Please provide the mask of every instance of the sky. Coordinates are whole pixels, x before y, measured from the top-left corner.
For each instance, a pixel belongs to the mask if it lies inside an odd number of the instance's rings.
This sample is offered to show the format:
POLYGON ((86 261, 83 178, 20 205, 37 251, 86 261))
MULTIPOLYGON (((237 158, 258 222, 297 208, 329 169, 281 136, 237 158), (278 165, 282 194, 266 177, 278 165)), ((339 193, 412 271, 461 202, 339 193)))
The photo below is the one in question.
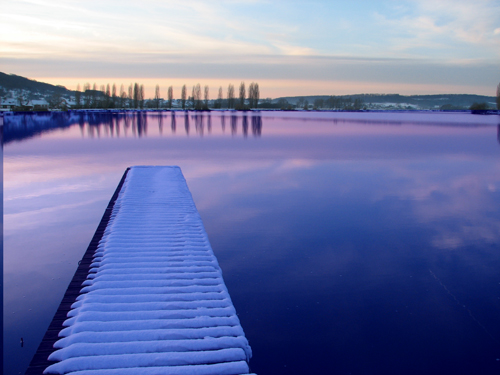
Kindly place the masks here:
POLYGON ((155 84, 159 84, 164 97, 170 84, 179 97, 181 85, 208 85, 213 97, 221 85, 226 90, 228 84, 259 82, 261 98, 269 97, 311 95, 337 95, 363 93, 435 94, 442 93, 468 93, 494 96, 500 79, 500 0, 415 0, 350 1, 240 0, 185 1, 160 0, 122 1, 106 0, 3 0, 0 15, 0 71, 72 88, 87 83, 127 85, 133 82, 145 84, 147 96, 153 96, 155 84))

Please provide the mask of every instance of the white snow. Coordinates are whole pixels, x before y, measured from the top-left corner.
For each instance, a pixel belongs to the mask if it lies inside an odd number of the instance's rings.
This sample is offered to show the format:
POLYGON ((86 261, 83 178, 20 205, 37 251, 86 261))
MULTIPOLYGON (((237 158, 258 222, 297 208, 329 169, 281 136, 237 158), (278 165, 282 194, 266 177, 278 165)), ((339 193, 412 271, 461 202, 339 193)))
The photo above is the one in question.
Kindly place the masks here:
POLYGON ((251 351, 222 278, 221 270, 211 248, 201 220, 179 167, 131 167, 115 205, 108 225, 96 251, 89 276, 82 286, 81 292, 68 315, 55 346, 58 350, 51 354, 50 360, 59 361, 45 369, 45 374, 105 375, 124 374, 249 374, 247 362, 251 356, 251 351))

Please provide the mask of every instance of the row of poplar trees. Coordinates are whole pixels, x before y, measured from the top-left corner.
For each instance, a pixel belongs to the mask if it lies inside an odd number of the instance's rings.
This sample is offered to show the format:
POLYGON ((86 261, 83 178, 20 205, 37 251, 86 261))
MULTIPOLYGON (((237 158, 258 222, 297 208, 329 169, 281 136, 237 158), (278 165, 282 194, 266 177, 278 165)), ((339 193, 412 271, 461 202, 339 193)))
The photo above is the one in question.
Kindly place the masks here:
MULTIPOLYGON (((166 102, 161 97, 160 86, 156 85, 154 99, 145 101, 144 92, 144 85, 136 83, 130 85, 127 92, 122 84, 118 94, 116 85, 101 85, 99 89, 95 83, 92 88, 88 82, 83 87, 83 92, 79 84, 75 92, 75 100, 76 108, 163 108, 172 108, 174 99, 173 86, 168 87, 166 102)), ((216 100, 210 102, 208 85, 203 87, 203 96, 200 84, 193 85, 190 97, 187 94, 187 86, 183 85, 181 91, 180 104, 183 109, 193 109, 200 110, 209 109, 209 103, 214 108, 223 108, 245 110, 243 109, 257 108, 260 95, 258 83, 252 82, 248 88, 248 97, 245 83, 241 82, 239 89, 239 94, 236 98, 234 85, 230 83, 227 89, 226 98, 224 98, 222 85, 218 91, 218 95, 216 100)))
POLYGON ((119 94, 117 94, 117 86, 108 84, 106 86, 101 85, 99 89, 95 83, 92 88, 88 82, 83 87, 83 92, 78 84, 75 94, 75 104, 77 108, 144 108, 145 102, 145 94, 144 85, 136 83, 130 85, 126 92, 124 85, 121 85, 119 94))

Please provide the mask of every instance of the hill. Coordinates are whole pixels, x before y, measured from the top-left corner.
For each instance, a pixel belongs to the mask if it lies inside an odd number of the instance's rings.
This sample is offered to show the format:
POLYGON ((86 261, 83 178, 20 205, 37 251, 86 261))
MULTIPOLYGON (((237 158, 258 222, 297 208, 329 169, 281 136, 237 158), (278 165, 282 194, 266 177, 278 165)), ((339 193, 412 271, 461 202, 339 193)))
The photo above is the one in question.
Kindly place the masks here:
POLYGON ((417 95, 383 94, 354 94, 356 95, 329 96, 325 95, 284 97, 278 98, 273 100, 274 104, 284 100, 293 105, 298 105, 303 104, 307 100, 309 104, 315 107, 328 107, 328 102, 353 102, 360 100, 363 106, 369 109, 468 109, 473 103, 487 103, 491 109, 496 108, 496 97, 470 94, 451 94, 417 95))
POLYGON ((5 91, 22 90, 31 92, 32 94, 36 94, 44 96, 47 95, 52 95, 55 93, 62 95, 68 95, 74 92, 69 90, 68 90, 63 86, 57 85, 53 85, 46 83, 40 82, 33 80, 20 76, 12 74, 7 74, 0 72, 0 85, 5 91))

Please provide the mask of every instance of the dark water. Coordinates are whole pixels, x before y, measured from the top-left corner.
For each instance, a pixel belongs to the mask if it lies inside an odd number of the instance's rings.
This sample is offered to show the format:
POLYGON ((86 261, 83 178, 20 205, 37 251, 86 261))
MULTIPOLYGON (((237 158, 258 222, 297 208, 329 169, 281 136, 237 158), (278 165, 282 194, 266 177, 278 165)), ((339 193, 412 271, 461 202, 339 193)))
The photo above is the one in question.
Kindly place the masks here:
POLYGON ((23 373, 38 345, 115 188, 127 165, 180 165, 185 176, 221 266, 227 286, 253 350, 252 371, 261 374, 500 374, 500 129, 498 116, 476 116, 464 114, 294 113, 256 113, 244 115, 214 112, 210 114, 121 114, 6 116, 4 131, 4 311, 5 374, 23 373))

